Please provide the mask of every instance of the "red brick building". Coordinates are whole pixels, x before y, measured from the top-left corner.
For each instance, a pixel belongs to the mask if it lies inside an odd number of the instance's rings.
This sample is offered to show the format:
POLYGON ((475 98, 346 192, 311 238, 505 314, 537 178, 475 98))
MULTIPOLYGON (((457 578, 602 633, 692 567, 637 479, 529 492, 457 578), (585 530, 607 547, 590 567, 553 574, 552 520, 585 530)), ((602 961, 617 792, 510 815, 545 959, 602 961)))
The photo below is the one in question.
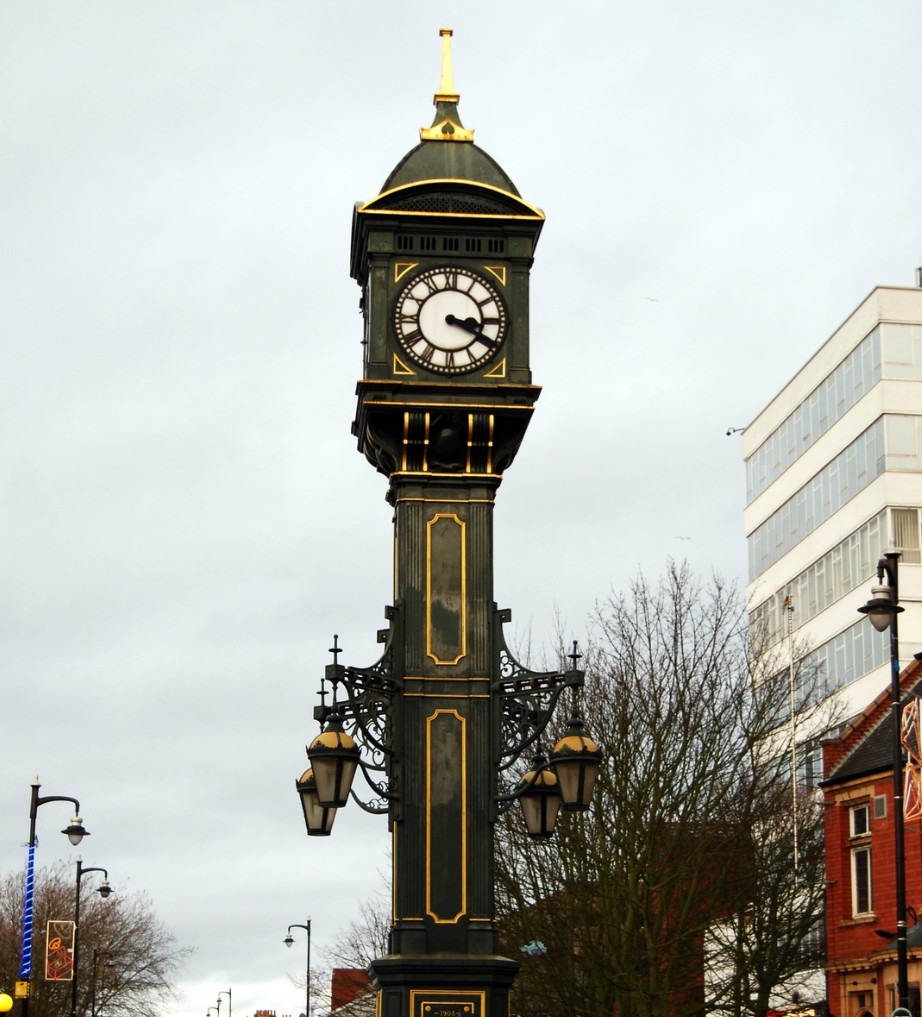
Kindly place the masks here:
MULTIPOLYGON (((827 972, 828 1008, 833 1017, 888 1017, 898 1005, 896 990, 896 933, 893 754, 893 717, 889 687, 835 737, 824 742, 823 753, 827 891, 826 896, 827 972)), ((922 926, 916 919, 922 912, 922 820, 908 817, 904 824, 910 1003, 914 1017, 921 1017, 919 987, 922 980, 922 926)), ((922 661, 913 660, 900 675, 902 693, 922 693, 922 661)))
POLYGON ((334 968, 331 977, 331 1013, 347 1006, 357 999, 372 993, 373 989, 367 970, 356 968, 334 968))

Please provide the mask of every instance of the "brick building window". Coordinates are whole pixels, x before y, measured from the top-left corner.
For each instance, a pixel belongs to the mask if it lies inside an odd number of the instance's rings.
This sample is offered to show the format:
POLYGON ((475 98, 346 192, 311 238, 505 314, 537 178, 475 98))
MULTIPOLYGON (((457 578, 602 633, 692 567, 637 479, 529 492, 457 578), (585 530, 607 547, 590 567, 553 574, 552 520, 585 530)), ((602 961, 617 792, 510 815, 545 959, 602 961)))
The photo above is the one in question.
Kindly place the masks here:
POLYGON ((852 850, 851 857, 852 883, 852 908, 854 917, 870 914, 872 910, 871 903, 871 851, 870 846, 862 846, 852 850))
POLYGON ((870 834, 869 807, 867 803, 855 806, 850 809, 850 829, 849 834, 851 838, 863 837, 870 834))
MULTIPOLYGON (((909 1003, 909 1009, 913 1015, 920 1015, 920 987, 918 983, 909 983, 908 987, 909 1003)), ((895 984, 888 987, 887 993, 890 1003, 890 1011, 891 1013, 900 1005, 895 984)))
POLYGON ((872 913, 871 855, 870 834, 870 809, 867 802, 851 807, 849 811, 849 835, 853 845, 851 849, 851 874, 852 914, 854 918, 872 913))

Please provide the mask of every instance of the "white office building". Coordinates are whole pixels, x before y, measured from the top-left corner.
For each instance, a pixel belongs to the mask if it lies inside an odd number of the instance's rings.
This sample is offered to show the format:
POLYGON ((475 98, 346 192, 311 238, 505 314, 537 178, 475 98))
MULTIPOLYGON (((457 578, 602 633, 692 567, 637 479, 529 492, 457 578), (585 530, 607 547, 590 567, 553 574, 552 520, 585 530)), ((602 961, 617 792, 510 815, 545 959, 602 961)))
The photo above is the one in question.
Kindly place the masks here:
MULTIPOLYGON (((922 514, 922 288, 880 287, 872 292, 743 431, 743 445, 747 479, 747 504, 744 515, 749 567, 747 593, 752 620, 766 625, 772 643, 788 639, 807 646, 828 691, 841 690, 840 701, 846 717, 863 710, 889 683, 889 635, 878 633, 857 609, 869 599, 880 553, 890 547, 900 549, 899 592, 905 611, 898 617, 902 665, 922 648, 922 558, 919 521, 922 514)), ((811 784, 817 776, 808 757, 806 779, 811 784)))

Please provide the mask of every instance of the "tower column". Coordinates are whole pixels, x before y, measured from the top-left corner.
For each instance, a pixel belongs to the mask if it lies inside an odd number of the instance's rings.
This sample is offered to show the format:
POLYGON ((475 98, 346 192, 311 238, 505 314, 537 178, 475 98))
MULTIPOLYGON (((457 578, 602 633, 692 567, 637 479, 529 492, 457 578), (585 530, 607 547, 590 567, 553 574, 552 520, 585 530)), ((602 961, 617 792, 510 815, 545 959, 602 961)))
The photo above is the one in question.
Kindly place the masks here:
MULTIPOLYGON (((348 694, 318 715, 329 722, 311 759, 355 767, 359 742, 370 745, 375 765, 362 770, 377 797, 370 811, 387 812, 393 847, 393 916, 388 955, 372 962, 370 972, 379 993, 379 1017, 509 1017, 509 991, 519 964, 499 955, 494 896, 494 822, 514 795, 498 796, 498 785, 522 749, 533 744, 574 673, 547 675, 530 685, 529 672, 511 662, 502 640, 493 587, 493 515, 496 492, 519 448, 541 389, 532 384, 529 362, 529 272, 545 215, 523 199, 501 167, 473 142, 474 131, 461 124, 451 62, 451 29, 442 29, 442 75, 431 126, 420 130, 420 142, 399 162, 376 197, 354 208, 351 271, 362 291, 364 361, 353 430, 360 450, 389 483, 387 499, 394 509, 394 601, 383 659, 372 668, 350 669, 334 663, 327 672, 348 694), (527 685, 520 703, 509 703, 527 685)), ((333 794, 317 801, 318 807, 340 807, 333 794)), ((309 793, 308 773, 298 787, 309 793)))

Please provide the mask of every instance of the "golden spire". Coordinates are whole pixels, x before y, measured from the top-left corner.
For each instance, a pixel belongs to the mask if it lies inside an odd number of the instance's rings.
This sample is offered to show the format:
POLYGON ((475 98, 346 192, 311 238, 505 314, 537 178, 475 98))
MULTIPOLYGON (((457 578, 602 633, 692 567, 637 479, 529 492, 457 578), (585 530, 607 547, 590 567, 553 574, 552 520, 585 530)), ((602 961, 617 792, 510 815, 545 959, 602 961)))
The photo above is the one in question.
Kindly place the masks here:
POLYGON ((434 104, 438 105, 439 101, 455 104, 459 101, 460 96, 455 90, 453 78, 450 40, 454 31, 450 28, 441 28, 440 33, 442 40, 441 71, 439 88, 434 97, 434 104))
POLYGON ((420 140, 473 142, 474 131, 463 127, 457 109, 457 104, 460 97, 454 87, 451 52, 451 38, 454 31, 450 28, 441 28, 440 35, 442 40, 441 69, 439 87, 433 98, 436 114, 433 123, 429 128, 420 128, 420 140))

